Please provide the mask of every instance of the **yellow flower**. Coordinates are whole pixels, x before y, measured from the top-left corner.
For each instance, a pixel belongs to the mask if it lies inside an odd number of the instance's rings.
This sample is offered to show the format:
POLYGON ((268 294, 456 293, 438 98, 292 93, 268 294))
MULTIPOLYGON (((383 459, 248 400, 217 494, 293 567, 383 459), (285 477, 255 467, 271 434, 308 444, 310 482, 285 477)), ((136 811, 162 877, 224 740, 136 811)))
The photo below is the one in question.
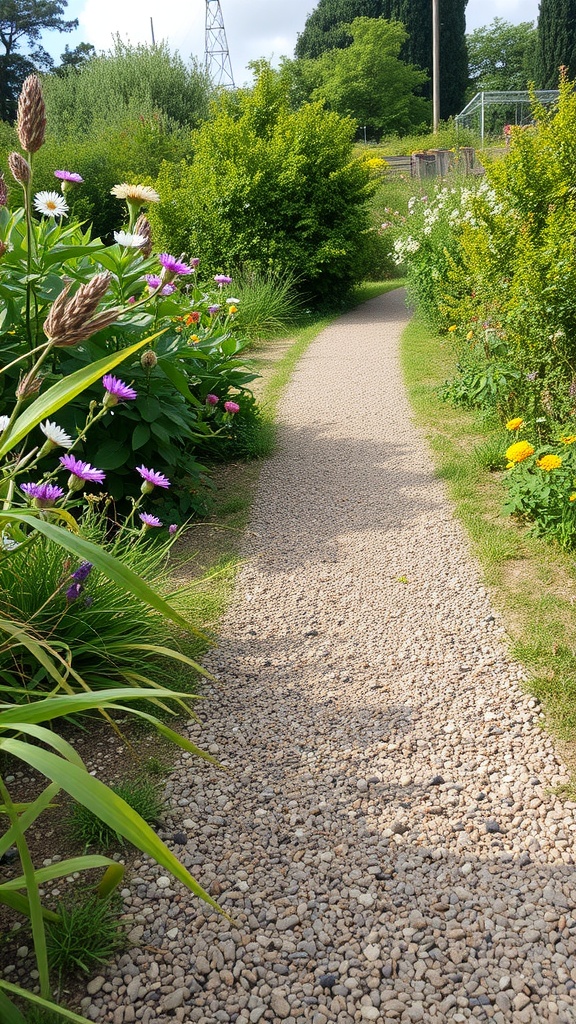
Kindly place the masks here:
POLYGON ((524 421, 521 417, 517 417, 510 420, 506 423, 506 429, 510 431, 514 431, 519 429, 524 423, 524 421))
POLYGON ((509 447, 506 452, 506 456, 511 464, 521 462, 532 455, 536 449, 527 441, 518 441, 509 447))
POLYGON ((562 443, 566 444, 567 445, 576 442, 576 435, 569 435, 561 438, 562 443))
POLYGON ((512 462, 508 462, 505 468, 508 469, 510 469, 514 467, 515 463, 512 462))
POLYGON ((554 454, 549 454, 542 457, 536 461, 536 465, 543 470, 548 471, 558 468, 562 465, 562 458, 554 454))
POLYGON ((457 325, 454 324, 454 325, 449 326, 448 329, 449 332, 453 332, 457 330, 457 325))
POLYGON ((467 333, 466 338, 466 340, 470 340, 474 337, 474 333, 473 330, 471 330, 467 333))
POLYGON ((199 341, 199 336, 195 334, 192 334, 189 339, 188 344, 197 344, 199 341))
POLYGON ((230 305, 228 310, 229 314, 235 314, 237 311, 238 307, 234 305, 230 305))
POLYGON ((571 502, 576 501, 576 493, 570 495, 569 500, 571 502))

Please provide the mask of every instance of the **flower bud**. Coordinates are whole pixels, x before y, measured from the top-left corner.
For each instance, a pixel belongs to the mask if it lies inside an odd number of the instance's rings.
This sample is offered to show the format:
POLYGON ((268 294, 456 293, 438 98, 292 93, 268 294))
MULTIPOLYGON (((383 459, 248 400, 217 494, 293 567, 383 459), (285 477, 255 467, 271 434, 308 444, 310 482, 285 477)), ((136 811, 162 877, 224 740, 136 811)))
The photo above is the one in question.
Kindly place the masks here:
POLYGON ((134 233, 143 236, 146 240, 139 250, 143 256, 147 257, 151 255, 152 251, 152 235, 150 222, 144 213, 139 215, 134 226, 134 233))
POLYGON ((156 366, 158 361, 155 352, 150 349, 145 351, 142 355, 140 360, 142 368, 145 370, 151 370, 156 366))
POLYGON ((20 381, 16 390, 16 397, 19 401, 28 399, 39 392, 42 382, 42 378, 37 375, 26 374, 20 381))
POLYGON ((30 166, 23 156, 17 152, 13 152, 8 155, 8 162, 9 168, 13 176, 18 183, 25 186, 31 181, 31 170, 30 166))
POLYGON ((8 190, 6 182, 2 173, 0 173, 0 206, 6 206, 8 201, 8 190))

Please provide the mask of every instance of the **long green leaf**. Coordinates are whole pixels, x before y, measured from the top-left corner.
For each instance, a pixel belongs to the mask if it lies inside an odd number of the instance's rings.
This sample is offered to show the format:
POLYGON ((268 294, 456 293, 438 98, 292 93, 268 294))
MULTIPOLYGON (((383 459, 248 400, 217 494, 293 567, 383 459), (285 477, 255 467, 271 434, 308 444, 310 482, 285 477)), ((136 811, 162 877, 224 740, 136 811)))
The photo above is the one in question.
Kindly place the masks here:
MULTIPOLYGON (((56 783, 51 783, 27 808, 24 812, 20 814, 18 824, 21 832, 25 832, 28 827, 35 821, 46 808, 50 806, 52 799, 60 792, 60 788, 56 783)), ((16 831, 15 827, 11 826, 0 838, 0 857, 2 857, 15 841, 16 831)))
POLYGON ((0 990, 0 1019, 6 1024, 26 1024, 26 1020, 11 1000, 0 990))
POLYGON ((192 892, 230 920, 228 916, 219 905, 199 884, 176 858, 152 829, 120 796, 87 772, 50 752, 15 739, 4 741, 3 747, 7 753, 21 760, 57 783, 76 800, 90 810, 100 819, 167 870, 192 892))
MULTIPOLYGON (((43 520, 29 511, 23 512, 14 510, 0 512, 0 521, 24 523, 32 527, 57 544, 76 555, 81 560, 91 562, 109 578, 123 589, 144 603, 154 608, 167 618, 176 623, 182 628, 205 640, 203 634, 157 594, 139 577, 125 565, 98 545, 51 523, 43 520)), ((205 669, 198 669, 207 678, 213 678, 205 669)))
MULTIPOLYGON (((107 868, 117 863, 106 856, 96 855, 85 855, 72 858, 35 870, 35 876, 39 885, 57 878, 66 876, 75 872, 103 867, 107 868)), ((21 875, 0 885, 0 892, 5 892, 9 890, 18 890, 25 887, 26 883, 25 875, 21 875)))
MULTIPOLYGON (((10 891, 4 891, 3 886, 0 886, 0 905, 7 906, 26 917, 31 918, 32 914, 30 902, 26 896, 18 892, 10 891)), ((57 923, 60 919, 58 915, 44 907, 40 906, 40 912, 44 920, 57 923)))
POLYGON ((54 665, 51 659, 44 649, 48 645, 44 642, 40 642, 29 634, 22 624, 18 623, 3 617, 0 621, 0 632, 5 632, 10 636, 14 642, 26 648, 45 669, 54 681, 61 685, 65 683, 65 679, 54 665))
POLYGON ((34 723, 43 723, 63 716, 103 707, 113 706, 117 701, 131 700, 154 697, 163 698, 181 697, 186 698, 191 696, 180 691, 174 692, 162 687, 148 690, 136 689, 129 687, 121 687, 95 692, 87 692, 43 698, 28 704, 16 706, 12 704, 0 703, 0 728, 18 729, 21 722, 34 723))
POLYGON ((9 434, 0 444, 0 458, 26 437, 28 433, 44 419, 49 417, 116 366, 164 333, 165 329, 130 346, 90 364, 63 378, 36 399, 16 420, 9 434))
MULTIPOLYGON (((63 757, 81 767, 85 767, 83 762, 79 755, 72 745, 62 737, 50 730, 34 724, 19 722, 18 731, 34 738, 54 748, 63 757)), ((0 737, 0 746, 2 741, 0 737)))
MULTIPOLYGON (((63 1008, 51 1002, 12 983, 7 982, 0 978, 0 989, 4 989, 22 998, 27 1000, 33 1004, 59 1015, 65 1020, 73 1022, 73 1024, 91 1024, 88 1019, 69 1010, 63 1008)), ((21 1014, 17 1016, 10 1017, 8 1016, 0 1018, 3 1024, 27 1024, 21 1014)), ((8 999, 8 1010, 15 1005, 8 999)), ((0 1004, 0 1009, 5 1004, 0 1004)))

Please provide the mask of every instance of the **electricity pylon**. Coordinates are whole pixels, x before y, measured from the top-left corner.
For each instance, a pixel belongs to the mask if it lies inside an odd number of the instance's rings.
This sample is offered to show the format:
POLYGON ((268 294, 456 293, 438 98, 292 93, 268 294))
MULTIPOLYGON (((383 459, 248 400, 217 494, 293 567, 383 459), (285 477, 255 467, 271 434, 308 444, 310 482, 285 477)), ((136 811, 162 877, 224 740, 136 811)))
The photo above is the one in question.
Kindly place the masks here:
POLYGON ((228 88, 235 88, 234 80, 221 7, 220 0, 206 0, 205 41, 205 69, 213 85, 228 88))

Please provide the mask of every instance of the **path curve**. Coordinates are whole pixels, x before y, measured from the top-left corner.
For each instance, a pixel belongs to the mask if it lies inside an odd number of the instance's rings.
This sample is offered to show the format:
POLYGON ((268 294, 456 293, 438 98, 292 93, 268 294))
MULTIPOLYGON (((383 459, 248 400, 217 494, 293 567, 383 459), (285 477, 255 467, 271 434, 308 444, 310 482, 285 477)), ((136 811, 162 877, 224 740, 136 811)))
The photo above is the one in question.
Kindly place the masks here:
POLYGON ((576 1021, 576 884, 574 868, 575 804, 561 803, 550 791, 566 778, 549 738, 541 732, 537 705, 520 691, 521 670, 507 657, 502 630, 421 436, 412 424, 398 363, 398 340, 407 318, 402 292, 373 299, 325 329, 302 358, 281 404, 280 448, 263 467, 234 601, 222 626, 221 643, 208 662, 222 682, 205 709, 206 727, 192 736, 219 754, 232 770, 226 775, 185 756, 171 781, 175 848, 198 878, 237 919, 232 929, 145 861, 131 887, 126 910, 136 914, 129 951, 90 987, 84 1010, 91 1019, 119 1024, 159 1022, 324 1024, 374 1021, 431 1022, 495 1021, 499 1024, 576 1021))

